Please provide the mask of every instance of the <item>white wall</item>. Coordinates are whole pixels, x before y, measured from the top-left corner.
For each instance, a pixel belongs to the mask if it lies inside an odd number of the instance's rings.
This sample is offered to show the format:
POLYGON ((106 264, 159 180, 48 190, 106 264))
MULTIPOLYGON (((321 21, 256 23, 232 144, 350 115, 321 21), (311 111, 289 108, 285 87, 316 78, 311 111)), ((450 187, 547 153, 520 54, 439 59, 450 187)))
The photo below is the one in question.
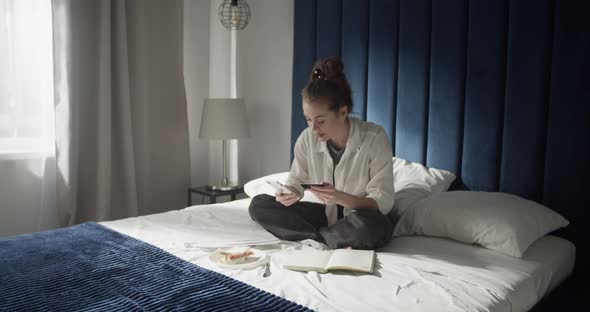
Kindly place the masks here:
POLYGON ((209 91, 209 62, 210 46, 209 42, 210 18, 211 14, 210 9, 211 5, 209 1, 199 1, 185 0, 183 21, 184 27, 183 33, 184 37, 184 67, 185 85, 187 100, 187 107, 189 130, 191 169, 191 182, 193 186, 207 184, 209 180, 209 141, 199 140, 198 136, 203 100, 208 97, 209 91))
MULTIPOLYGON (((235 165, 235 159, 231 159, 230 177, 239 177, 240 184, 269 173, 289 170, 291 107, 291 91, 293 48, 293 23, 294 7, 293 0, 270 1, 266 0, 247 0, 253 14, 250 23, 245 29, 237 32, 237 96, 245 99, 251 133, 250 138, 239 140, 238 151, 232 150, 231 154, 239 156, 239 166, 235 165)), ((217 10, 222 0, 200 1, 185 0, 185 78, 189 111, 189 128, 191 132, 191 173, 193 185, 199 185, 209 182, 215 182, 216 178, 221 175, 221 154, 219 141, 208 142, 197 138, 202 102, 206 97, 226 97, 230 95, 229 84, 230 74, 230 32, 223 28, 217 17, 217 10), (209 18, 203 16, 205 11, 209 12, 209 18), (203 54, 207 49, 209 53, 208 58, 203 54), (203 81, 208 77, 209 82, 203 81)))
POLYGON ((41 180, 32 174, 23 174, 31 171, 27 168, 32 165, 30 160, 16 160, 0 159, 0 236, 13 235, 37 231, 37 221, 38 221, 41 184, 41 180))
POLYGON ((290 154, 292 78, 294 2, 290 0, 273 1, 261 0, 248 0, 252 13, 252 19, 247 28, 239 32, 238 41, 238 58, 239 70, 238 83, 247 106, 251 128, 251 139, 240 141, 240 175, 243 181, 280 171, 288 171, 290 166, 289 156, 290 154))
POLYGON ((55 177, 54 172, 43 172, 46 168, 40 155, 32 153, 30 155, 13 157, 6 155, 0 155, 0 237, 34 232, 58 227, 58 217, 54 199, 55 189, 43 189, 54 184, 54 180, 44 184, 41 177, 45 174, 45 179, 51 179, 55 177))

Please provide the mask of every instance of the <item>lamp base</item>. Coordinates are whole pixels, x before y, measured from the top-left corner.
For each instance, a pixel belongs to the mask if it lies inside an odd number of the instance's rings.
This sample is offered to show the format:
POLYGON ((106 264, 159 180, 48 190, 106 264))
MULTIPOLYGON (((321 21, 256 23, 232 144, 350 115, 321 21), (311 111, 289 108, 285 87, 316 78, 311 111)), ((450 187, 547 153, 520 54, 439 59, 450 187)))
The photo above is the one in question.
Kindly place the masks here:
POLYGON ((215 191, 231 191, 239 189, 241 187, 238 185, 229 185, 225 186, 217 185, 207 185, 207 189, 215 191))

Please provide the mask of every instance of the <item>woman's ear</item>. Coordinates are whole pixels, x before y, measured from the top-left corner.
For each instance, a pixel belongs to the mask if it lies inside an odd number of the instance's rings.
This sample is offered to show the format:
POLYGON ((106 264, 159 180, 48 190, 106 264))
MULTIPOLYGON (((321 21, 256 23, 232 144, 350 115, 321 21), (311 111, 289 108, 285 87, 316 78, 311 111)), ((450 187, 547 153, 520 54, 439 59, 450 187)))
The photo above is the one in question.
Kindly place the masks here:
POLYGON ((348 113, 348 107, 343 105, 344 106, 341 106, 338 112, 339 117, 343 117, 344 119, 348 113))

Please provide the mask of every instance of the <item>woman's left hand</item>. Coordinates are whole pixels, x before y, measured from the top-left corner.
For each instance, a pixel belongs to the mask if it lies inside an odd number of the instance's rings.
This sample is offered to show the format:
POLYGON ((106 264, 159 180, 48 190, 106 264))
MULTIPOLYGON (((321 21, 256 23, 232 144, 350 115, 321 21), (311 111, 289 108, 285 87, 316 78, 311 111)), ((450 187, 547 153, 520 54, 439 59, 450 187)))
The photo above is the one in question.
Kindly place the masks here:
POLYGON ((313 186, 308 189, 321 200, 325 204, 335 204, 338 202, 341 192, 336 190, 334 186, 328 183, 324 182, 322 186, 313 186))

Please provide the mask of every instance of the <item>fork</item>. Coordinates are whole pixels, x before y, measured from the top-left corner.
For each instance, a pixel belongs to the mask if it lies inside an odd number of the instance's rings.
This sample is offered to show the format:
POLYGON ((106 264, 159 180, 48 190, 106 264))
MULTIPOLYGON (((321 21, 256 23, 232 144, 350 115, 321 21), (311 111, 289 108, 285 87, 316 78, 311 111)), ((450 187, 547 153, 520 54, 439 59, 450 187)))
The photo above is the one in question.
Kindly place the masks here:
POLYGON ((266 264, 265 267, 265 271, 263 275, 263 278, 269 277, 272 274, 270 268, 270 259, 269 259, 266 264))

